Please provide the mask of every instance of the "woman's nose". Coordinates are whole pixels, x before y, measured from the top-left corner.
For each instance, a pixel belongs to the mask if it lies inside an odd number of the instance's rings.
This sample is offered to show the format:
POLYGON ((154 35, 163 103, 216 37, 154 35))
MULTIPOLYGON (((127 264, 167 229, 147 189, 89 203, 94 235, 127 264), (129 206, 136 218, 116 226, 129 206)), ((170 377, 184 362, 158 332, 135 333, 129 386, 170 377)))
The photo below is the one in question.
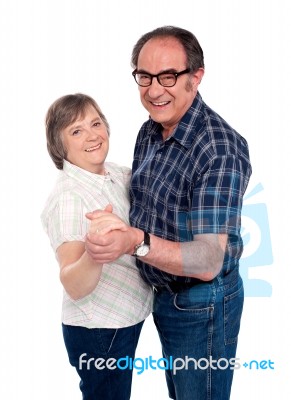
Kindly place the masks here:
POLYGON ((88 134, 87 136, 88 140, 94 140, 98 138, 99 136, 97 132, 95 131, 97 130, 91 129, 88 130, 88 134))

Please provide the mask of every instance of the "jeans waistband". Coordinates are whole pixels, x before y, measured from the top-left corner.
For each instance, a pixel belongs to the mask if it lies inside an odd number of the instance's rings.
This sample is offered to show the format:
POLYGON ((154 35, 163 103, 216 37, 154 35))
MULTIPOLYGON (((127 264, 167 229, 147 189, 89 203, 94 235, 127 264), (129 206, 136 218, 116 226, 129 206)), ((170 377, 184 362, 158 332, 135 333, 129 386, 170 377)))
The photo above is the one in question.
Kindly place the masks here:
MULTIPOLYGON (((192 287, 202 283, 206 283, 206 282, 196 279, 194 280, 189 281, 191 282, 183 282, 173 281, 168 284, 168 285, 173 292, 176 293, 186 289, 192 288, 192 287)), ((207 281, 207 283, 211 283, 213 281, 207 281)))
MULTIPOLYGON (((203 281, 198 279, 193 279, 189 282, 173 281, 169 282, 163 286, 154 286, 154 289, 159 292, 160 291, 166 290, 170 291, 169 290, 174 293, 177 293, 181 291, 185 290, 202 283, 207 283, 203 281)), ((213 281, 207 281, 210 283, 213 281)))
POLYGON ((159 292, 160 291, 167 290, 176 293, 189 289, 197 285, 202 284, 211 284, 215 281, 217 281, 218 286, 223 285, 229 284, 231 282, 236 280, 238 276, 238 270, 236 269, 232 271, 231 271, 226 274, 222 272, 216 277, 212 280, 208 281, 203 281, 199 279, 193 278, 190 279, 192 280, 188 282, 174 281, 174 280, 169 282, 163 286, 154 286, 154 289, 159 292))

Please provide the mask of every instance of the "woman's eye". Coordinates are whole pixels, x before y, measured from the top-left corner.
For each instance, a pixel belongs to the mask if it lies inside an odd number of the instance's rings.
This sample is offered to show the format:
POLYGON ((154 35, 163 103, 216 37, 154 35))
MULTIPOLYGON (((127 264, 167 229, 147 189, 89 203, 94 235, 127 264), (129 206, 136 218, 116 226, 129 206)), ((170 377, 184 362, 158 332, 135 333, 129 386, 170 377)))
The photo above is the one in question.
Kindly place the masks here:
POLYGON ((80 130, 77 130, 73 131, 72 135, 76 135, 80 133, 80 130))
POLYGON ((102 124, 100 122, 96 122, 92 125, 98 127, 102 124))

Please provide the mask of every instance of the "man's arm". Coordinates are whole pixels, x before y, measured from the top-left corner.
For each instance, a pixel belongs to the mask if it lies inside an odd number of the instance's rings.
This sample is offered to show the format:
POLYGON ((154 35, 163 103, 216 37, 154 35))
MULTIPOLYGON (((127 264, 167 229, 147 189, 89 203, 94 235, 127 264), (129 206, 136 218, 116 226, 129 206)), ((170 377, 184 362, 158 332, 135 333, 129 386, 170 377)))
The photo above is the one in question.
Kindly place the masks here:
MULTIPOLYGON (((147 256, 141 257, 143 261, 161 270, 174 275, 194 277, 206 281, 213 279, 221 270, 223 263, 228 234, 200 234, 195 236, 192 242, 174 242, 151 235, 151 246, 150 251, 147 256)), ((110 230, 109 225, 106 229, 107 234, 91 233, 87 236, 85 245, 88 253, 93 259, 99 263, 110 262, 124 254, 133 254, 135 246, 143 241, 144 235, 143 231, 137 228, 128 226, 121 231, 114 228, 110 230)), ((109 218, 104 211, 99 211, 89 217, 99 219, 100 225, 104 227, 104 221, 109 218)), ((117 221, 118 217, 112 214, 109 221, 117 227, 117 223, 112 223, 114 217, 117 221)), ((99 222, 95 222, 97 227, 99 222)))

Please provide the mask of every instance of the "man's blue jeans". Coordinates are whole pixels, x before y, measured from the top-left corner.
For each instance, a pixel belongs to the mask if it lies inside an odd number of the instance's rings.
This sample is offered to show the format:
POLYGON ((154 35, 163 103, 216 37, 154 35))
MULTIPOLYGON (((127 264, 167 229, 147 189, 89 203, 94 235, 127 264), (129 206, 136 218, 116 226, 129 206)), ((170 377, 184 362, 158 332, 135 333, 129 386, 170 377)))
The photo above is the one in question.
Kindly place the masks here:
POLYGON ((63 325, 63 335, 69 358, 71 365, 75 367, 80 377, 80 389, 84 400, 130 400, 132 377, 132 370, 128 368, 124 369, 111 369, 111 364, 109 359, 109 368, 104 365, 107 359, 114 358, 117 360, 121 358, 128 357, 134 359, 137 345, 143 323, 143 321, 138 324, 130 327, 115 329, 88 329, 83 327, 63 325), (102 362, 102 360, 97 361, 97 368, 94 363, 98 358, 106 360, 102 362))
POLYGON ((178 370, 170 369, 166 370, 166 379, 170 398, 178 400, 229 400, 234 366, 238 336, 243 305, 243 281, 235 270, 223 278, 219 276, 210 282, 200 283, 188 289, 175 293, 165 288, 155 291, 154 310, 153 316, 159 334, 163 352, 163 357, 168 358, 172 356, 178 370), (188 359, 188 368, 186 363, 188 359), (190 358, 196 359, 191 361, 190 358))

